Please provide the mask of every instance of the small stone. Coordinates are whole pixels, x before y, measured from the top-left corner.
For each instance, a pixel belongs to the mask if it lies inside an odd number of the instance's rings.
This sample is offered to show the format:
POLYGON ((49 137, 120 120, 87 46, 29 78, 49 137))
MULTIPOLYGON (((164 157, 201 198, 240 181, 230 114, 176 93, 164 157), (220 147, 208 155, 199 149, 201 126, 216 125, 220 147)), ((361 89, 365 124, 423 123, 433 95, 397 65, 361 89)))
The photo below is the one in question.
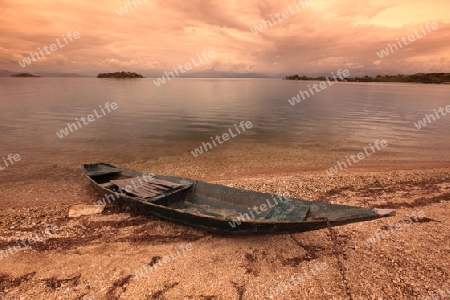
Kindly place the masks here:
POLYGON ((73 218, 85 215, 101 214, 103 211, 105 207, 104 205, 74 205, 70 208, 69 213, 69 218, 73 218))

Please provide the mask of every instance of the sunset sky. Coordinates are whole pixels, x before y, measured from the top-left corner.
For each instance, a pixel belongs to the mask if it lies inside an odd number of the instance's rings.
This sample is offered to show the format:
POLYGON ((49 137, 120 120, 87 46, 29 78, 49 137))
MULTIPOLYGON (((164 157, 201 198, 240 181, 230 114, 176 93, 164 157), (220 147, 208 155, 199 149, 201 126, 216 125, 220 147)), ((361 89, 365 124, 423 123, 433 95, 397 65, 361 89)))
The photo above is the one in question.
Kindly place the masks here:
POLYGON ((117 11, 134 1, 48 0, 0 0, 0 69, 22 72, 75 72, 83 74, 122 70, 129 71, 147 70, 160 72, 171 71, 172 67, 189 62, 204 50, 214 50, 214 57, 193 68, 190 72, 211 71, 300 74, 332 72, 340 68, 350 70, 352 74, 384 73, 450 72, 450 0, 311 0, 311 6, 302 8, 298 1, 260 0, 147 0, 134 0, 137 6, 120 16, 117 11), (416 30, 423 35, 421 28, 428 22, 437 22, 439 28, 381 59, 376 53, 398 38, 406 37, 416 30), (79 38, 23 68, 17 63, 39 49, 52 44, 70 31, 80 33, 79 38), (285 18, 257 35, 250 31, 261 22, 289 10, 289 5, 295 14, 288 12, 285 18))

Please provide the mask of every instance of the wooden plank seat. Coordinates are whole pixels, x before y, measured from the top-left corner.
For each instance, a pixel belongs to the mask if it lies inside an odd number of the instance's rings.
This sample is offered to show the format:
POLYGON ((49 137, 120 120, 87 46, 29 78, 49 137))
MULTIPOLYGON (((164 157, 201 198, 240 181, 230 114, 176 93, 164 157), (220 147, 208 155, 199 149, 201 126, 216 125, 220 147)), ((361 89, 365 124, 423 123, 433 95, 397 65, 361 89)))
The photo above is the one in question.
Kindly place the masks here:
POLYGON ((165 193, 176 190, 184 186, 183 185, 163 180, 155 179, 151 179, 146 181, 140 177, 135 177, 133 178, 117 180, 110 180, 110 182, 129 194, 144 198, 152 198, 165 193))

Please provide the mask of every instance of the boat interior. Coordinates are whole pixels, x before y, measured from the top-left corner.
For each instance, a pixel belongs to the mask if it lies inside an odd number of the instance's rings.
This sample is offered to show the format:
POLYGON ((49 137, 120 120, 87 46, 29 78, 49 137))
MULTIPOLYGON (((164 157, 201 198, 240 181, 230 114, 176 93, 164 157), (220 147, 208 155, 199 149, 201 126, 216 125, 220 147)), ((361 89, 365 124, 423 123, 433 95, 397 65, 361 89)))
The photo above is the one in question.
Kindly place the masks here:
POLYGON ((171 177, 155 175, 151 176, 142 173, 125 170, 102 164, 95 165, 84 165, 85 173, 101 187, 115 193, 119 193, 130 198, 154 204, 161 205, 191 213, 217 217, 234 219, 238 217, 250 220, 269 221, 292 220, 299 221, 305 219, 310 207, 296 201, 291 201, 281 196, 243 190, 176 177, 171 177))

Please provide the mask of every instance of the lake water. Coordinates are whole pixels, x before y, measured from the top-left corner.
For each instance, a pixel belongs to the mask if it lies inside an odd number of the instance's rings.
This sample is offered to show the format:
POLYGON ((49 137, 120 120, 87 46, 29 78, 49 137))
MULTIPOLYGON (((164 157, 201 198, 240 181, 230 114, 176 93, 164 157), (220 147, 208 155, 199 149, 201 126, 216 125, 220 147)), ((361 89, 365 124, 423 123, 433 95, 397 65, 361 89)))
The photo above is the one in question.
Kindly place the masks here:
POLYGON ((301 149, 307 154, 298 156, 298 160, 308 160, 309 165, 322 167, 348 154, 356 154, 375 140, 387 140, 388 147, 364 162, 364 166, 384 164, 432 162, 439 165, 450 162, 449 140, 450 116, 444 116, 419 131, 414 124, 436 109, 450 105, 450 85, 399 84, 391 83, 341 83, 333 85, 293 106, 287 101, 314 82, 296 82, 277 79, 175 79, 157 88, 151 78, 131 80, 84 78, 0 78, 0 157, 20 153, 21 161, 3 171, 11 176, 24 171, 25 166, 55 165, 61 163, 78 166, 83 162, 112 161, 116 163, 155 160, 162 156, 178 157, 177 161, 194 157, 189 153, 212 136, 222 135, 241 121, 252 121, 252 128, 196 158, 198 162, 208 155, 219 161, 235 153, 255 153, 254 161, 282 159, 282 157, 258 157, 264 148, 270 147, 271 151, 291 149, 301 149), (118 107, 61 139, 55 134, 81 117, 87 117, 107 102, 116 102, 118 107), (308 157, 324 157, 324 161, 314 161, 308 157))

